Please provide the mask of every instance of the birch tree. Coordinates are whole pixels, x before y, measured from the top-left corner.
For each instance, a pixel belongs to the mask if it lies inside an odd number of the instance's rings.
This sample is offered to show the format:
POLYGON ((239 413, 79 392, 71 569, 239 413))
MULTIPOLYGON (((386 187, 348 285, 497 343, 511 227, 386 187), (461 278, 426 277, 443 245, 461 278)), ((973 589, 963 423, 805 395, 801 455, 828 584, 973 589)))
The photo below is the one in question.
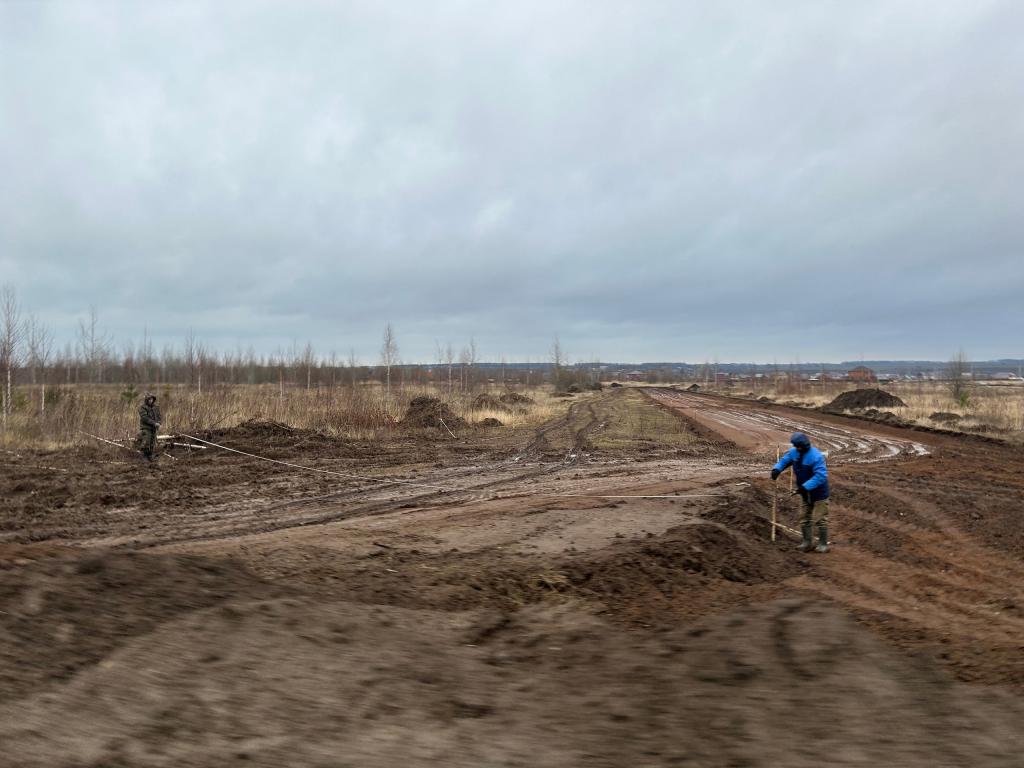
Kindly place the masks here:
POLYGON ((385 389, 386 397, 390 400, 391 368, 398 360, 398 346, 392 325, 389 321, 385 327, 382 340, 381 351, 381 362, 385 369, 385 389))
POLYGON ((13 373, 20 363, 24 326, 20 306, 12 286, 4 286, 0 291, 0 369, 4 373, 2 416, 3 427, 6 431, 13 404, 13 373))
POLYGON ((34 386, 39 378, 40 385, 40 417, 45 417, 46 393, 46 374, 52 354, 53 338, 51 331, 34 316, 30 316, 26 325, 26 332, 29 364, 31 373, 31 382, 34 386))

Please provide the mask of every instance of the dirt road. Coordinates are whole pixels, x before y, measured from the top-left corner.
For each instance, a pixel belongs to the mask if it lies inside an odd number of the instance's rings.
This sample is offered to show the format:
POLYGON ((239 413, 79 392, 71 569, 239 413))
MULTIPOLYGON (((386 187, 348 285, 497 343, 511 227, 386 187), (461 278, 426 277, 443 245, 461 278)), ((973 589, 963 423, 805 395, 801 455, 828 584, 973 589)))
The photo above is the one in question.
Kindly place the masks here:
POLYGON ((303 471, 213 449, 144 467, 108 448, 5 453, 0 495, 0 764, 25 766, 402 765, 640 766, 1021 765, 1024 677, 1024 544, 1017 505, 1024 494, 1024 458, 1014 446, 912 432, 811 413, 670 392, 627 390, 579 397, 562 417, 535 431, 396 432, 385 440, 357 443, 266 424, 207 434, 211 442, 348 476, 303 471), (796 554, 790 541, 769 542, 767 459, 796 427, 830 448, 837 546, 827 557, 796 554))
POLYGON ((779 413, 752 402, 732 401, 665 388, 649 389, 651 397, 736 444, 762 454, 771 454, 778 446, 784 451, 789 449, 789 438, 793 432, 802 431, 814 435, 815 443, 834 461, 872 461, 900 456, 923 456, 930 452, 924 443, 913 439, 882 434, 861 424, 847 427, 831 423, 807 413, 779 413))

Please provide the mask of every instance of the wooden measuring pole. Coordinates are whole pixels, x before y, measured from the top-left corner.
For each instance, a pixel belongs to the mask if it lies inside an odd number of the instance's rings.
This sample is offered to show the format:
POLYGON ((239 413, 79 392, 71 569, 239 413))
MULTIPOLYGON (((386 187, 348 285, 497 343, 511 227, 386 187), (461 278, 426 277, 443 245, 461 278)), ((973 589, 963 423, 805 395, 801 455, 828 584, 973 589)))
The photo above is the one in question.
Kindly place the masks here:
MULTIPOLYGON (((773 482, 773 494, 771 516, 771 540, 773 543, 776 539, 777 531, 777 512, 778 502, 777 483, 773 482)), ((780 450, 777 445, 776 456, 776 464, 778 463, 780 456, 780 450)))

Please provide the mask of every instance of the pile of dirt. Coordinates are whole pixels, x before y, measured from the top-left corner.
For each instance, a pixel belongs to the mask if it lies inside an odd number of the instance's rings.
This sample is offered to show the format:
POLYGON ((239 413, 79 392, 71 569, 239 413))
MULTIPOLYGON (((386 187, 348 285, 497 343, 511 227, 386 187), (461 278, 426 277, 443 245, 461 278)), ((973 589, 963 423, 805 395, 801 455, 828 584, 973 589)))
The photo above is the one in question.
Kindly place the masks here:
POLYGON ((624 385, 618 382, 612 382, 610 385, 611 388, 620 388, 624 385))
POLYGON ((509 409, 501 400, 488 393, 481 393, 474 398, 471 407, 475 410, 489 410, 503 412, 507 412, 509 409))
POLYGON ((867 418, 877 422, 895 425, 902 425, 907 423, 907 422, 891 412, 885 411, 880 411, 874 408, 869 408, 864 410, 862 415, 867 418))
POLYGON ((765 403, 772 403, 775 401, 771 398, 766 396, 761 396, 757 398, 758 402, 765 403))
POLYGON ((550 768, 569 766, 820 766, 1010 766, 1024 750, 1021 702, 997 691, 978 691, 952 682, 931 664, 893 651, 836 608, 806 600, 771 601, 660 632, 626 631, 572 606, 535 606, 510 614, 433 612, 292 598, 235 604, 185 615, 127 643, 102 664, 49 691, 0 710, 0 741, 12 763, 28 768, 73 765, 358 765, 366 768, 499 765, 550 768))
POLYGON ((516 392, 509 392, 502 395, 498 398, 501 403, 507 405, 517 405, 526 406, 534 404, 534 400, 527 396, 516 392))
POLYGON ((477 422, 477 426, 488 428, 497 427, 503 426, 503 422, 496 418, 489 417, 477 422))
POLYGON ((906 403, 898 397, 878 388, 863 388, 842 393, 824 407, 829 410, 850 410, 876 408, 906 407, 906 403))
POLYGON ((437 398, 426 396, 418 396, 411 401, 405 416, 399 424, 406 428, 438 428, 443 429, 445 425, 451 430, 465 425, 465 421, 453 413, 447 404, 437 398))
POLYGON ((933 412, 928 418, 933 421, 943 424, 955 425, 961 418, 960 414, 950 412, 933 412))
POLYGON ((74 552, 0 569, 0 660, 0 700, 26 693, 47 683, 71 677, 81 669, 96 662, 130 639, 147 633, 162 622, 186 612, 215 605, 225 599, 279 593, 283 590, 266 584, 235 562, 198 556, 121 553, 94 550, 84 554, 74 552))
POLYGON ((292 435, 296 430, 292 427, 277 421, 254 418, 243 422, 235 427, 218 431, 219 436, 245 437, 252 438, 271 438, 292 435))
POLYGON ((675 527, 644 543, 630 542, 591 562, 569 562, 562 568, 566 582, 577 595, 599 600, 610 607, 620 603, 624 606, 635 601, 639 592, 652 591, 669 598, 676 589, 703 587, 712 583, 731 582, 747 585, 781 581, 799 572, 800 566, 792 559, 749 536, 712 521, 675 527))
POLYGON ((698 392, 701 388, 698 384, 694 383, 685 388, 685 391, 694 392, 698 392))

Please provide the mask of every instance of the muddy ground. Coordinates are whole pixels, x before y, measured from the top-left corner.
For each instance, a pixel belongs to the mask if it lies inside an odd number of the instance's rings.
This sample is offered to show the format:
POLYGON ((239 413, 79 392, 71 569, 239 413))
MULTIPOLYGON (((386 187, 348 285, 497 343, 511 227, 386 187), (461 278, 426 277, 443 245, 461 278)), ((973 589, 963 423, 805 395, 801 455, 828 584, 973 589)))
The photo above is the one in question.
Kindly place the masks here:
POLYGON ((536 431, 400 429, 387 439, 360 444, 264 423, 196 436, 213 443, 306 468, 277 464, 217 448, 177 452, 149 466, 110 446, 2 453, 0 530, 0 765, 23 766, 498 766, 990 766, 1024 766, 1024 539, 1020 501, 1024 496, 1024 453, 1000 442, 924 433, 837 416, 671 391, 622 389, 574 397, 565 416, 536 431), (766 519, 775 493, 784 522, 795 523, 795 505, 784 486, 765 479, 777 447, 797 427, 828 449, 833 483, 833 553, 800 555, 785 535, 772 543, 766 519))

